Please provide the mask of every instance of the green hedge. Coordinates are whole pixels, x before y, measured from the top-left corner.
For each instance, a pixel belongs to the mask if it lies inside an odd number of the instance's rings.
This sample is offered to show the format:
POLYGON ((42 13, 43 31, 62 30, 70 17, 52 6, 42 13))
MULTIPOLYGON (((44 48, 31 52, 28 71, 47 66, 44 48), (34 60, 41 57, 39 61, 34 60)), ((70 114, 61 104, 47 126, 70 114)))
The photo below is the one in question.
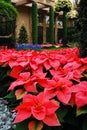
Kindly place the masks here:
POLYGON ((50 7, 50 11, 49 24, 49 43, 54 44, 54 11, 53 7, 50 7))
POLYGON ((12 4, 10 1, 11 0, 0 0, 0 46, 4 46, 4 45, 9 47, 7 48, 11 48, 15 47, 16 42, 15 33, 16 23, 16 19, 18 15, 18 13, 16 9, 12 4))
POLYGON ((33 2, 32 5, 32 40, 33 44, 37 44, 38 42, 38 16, 37 3, 33 2))

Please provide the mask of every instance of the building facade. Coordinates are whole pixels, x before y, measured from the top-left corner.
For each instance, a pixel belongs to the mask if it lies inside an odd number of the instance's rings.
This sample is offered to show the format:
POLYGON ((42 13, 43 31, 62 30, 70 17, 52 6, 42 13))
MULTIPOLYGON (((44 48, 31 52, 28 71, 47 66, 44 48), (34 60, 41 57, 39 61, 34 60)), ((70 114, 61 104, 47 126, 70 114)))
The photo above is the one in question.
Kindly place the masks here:
MULTIPOLYGON (((32 7, 32 3, 35 2, 37 3, 38 11, 38 43, 41 44, 47 42, 49 42, 49 36, 48 32, 49 26, 49 11, 50 7, 54 7, 54 0, 12 0, 12 2, 17 9, 19 13, 17 20, 16 29, 16 37, 18 37, 19 31, 22 25, 24 25, 26 29, 27 30, 29 43, 32 43, 32 11, 31 13, 32 9, 31 9, 32 7)), ((60 12, 60 14, 57 12, 55 12, 54 17, 55 21, 54 22, 54 28, 55 32, 54 30, 55 34, 54 32, 55 43, 58 43, 58 29, 61 28, 62 28, 62 21, 59 21, 58 19, 59 15, 62 15, 62 12, 60 12)))

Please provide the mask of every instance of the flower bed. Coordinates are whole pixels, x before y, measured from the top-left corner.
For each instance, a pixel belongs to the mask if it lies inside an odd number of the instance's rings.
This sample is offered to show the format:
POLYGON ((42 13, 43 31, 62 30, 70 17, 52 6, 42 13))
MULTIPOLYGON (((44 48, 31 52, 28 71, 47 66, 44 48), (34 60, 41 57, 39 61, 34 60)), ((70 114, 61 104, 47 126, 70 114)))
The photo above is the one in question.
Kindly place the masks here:
POLYGON ((0 62, 1 68, 4 68, 9 67, 10 70, 7 76, 13 78, 13 79, 10 84, 7 89, 8 93, 9 94, 4 97, 8 98, 8 97, 12 98, 11 96, 15 95, 16 100, 17 104, 13 109, 17 112, 16 117, 14 121, 15 124, 17 124, 15 130, 29 130, 62 130, 66 129, 67 130, 86 130, 87 126, 86 124, 87 118, 87 106, 86 108, 87 102, 87 58, 79 58, 79 49, 77 48, 68 48, 66 49, 57 50, 53 50, 47 51, 48 50, 39 51, 39 52, 34 50, 30 51, 31 50, 23 50, 17 51, 14 49, 6 49, 1 51, 0 54, 0 62))
POLYGON ((16 49, 18 50, 22 50, 22 49, 26 50, 30 49, 33 50, 31 49, 40 50, 41 49, 41 45, 37 44, 30 44, 24 43, 22 44, 16 44, 16 49))
POLYGON ((15 48, 17 49, 15 50, 26 50, 30 49, 31 50, 40 50, 46 48, 54 47, 58 48, 63 46, 63 44, 58 44, 58 43, 54 45, 50 44, 30 44, 24 43, 22 44, 16 44, 15 48))

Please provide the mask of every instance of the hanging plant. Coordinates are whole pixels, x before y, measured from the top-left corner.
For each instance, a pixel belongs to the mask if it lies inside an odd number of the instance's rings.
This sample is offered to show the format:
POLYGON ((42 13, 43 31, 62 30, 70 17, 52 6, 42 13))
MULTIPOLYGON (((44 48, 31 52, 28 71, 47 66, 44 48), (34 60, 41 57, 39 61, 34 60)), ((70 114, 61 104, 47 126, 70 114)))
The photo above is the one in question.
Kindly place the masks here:
POLYGON ((78 12, 75 10, 71 10, 71 11, 67 13, 67 18, 70 19, 76 19, 78 16, 78 12))
POLYGON ((56 0, 55 5, 56 10, 59 11, 66 11, 67 12, 71 10, 72 6, 72 4, 70 0, 56 0))

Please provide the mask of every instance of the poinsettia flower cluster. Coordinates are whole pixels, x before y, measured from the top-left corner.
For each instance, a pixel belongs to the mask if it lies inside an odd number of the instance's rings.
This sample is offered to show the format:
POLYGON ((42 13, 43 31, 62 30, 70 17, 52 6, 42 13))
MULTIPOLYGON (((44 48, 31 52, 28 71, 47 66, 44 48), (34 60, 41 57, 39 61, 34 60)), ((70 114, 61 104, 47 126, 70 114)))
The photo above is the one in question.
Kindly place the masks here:
POLYGON ((17 114, 15 119, 14 122, 17 123, 21 122, 27 119, 31 119, 28 126, 29 130, 33 129, 35 125, 35 120, 39 120, 39 126, 38 130, 42 129, 44 123, 45 124, 49 126, 59 126, 61 125, 57 116, 56 113, 61 106, 61 104, 66 105, 75 105, 78 109, 86 105, 87 105, 87 93, 86 89, 87 85, 86 77, 87 67, 87 58, 80 58, 79 55, 79 49, 77 48, 66 48, 68 49, 54 50, 45 50, 39 51, 31 50, 33 51, 27 50, 23 50, 17 51, 14 49, 6 49, 1 51, 0 54, 0 64, 2 67, 9 66, 11 69, 9 76, 14 78, 15 79, 10 85, 8 91, 10 91, 15 92, 16 98, 17 100, 21 99, 21 104, 15 108, 15 111, 17 111, 17 114))

